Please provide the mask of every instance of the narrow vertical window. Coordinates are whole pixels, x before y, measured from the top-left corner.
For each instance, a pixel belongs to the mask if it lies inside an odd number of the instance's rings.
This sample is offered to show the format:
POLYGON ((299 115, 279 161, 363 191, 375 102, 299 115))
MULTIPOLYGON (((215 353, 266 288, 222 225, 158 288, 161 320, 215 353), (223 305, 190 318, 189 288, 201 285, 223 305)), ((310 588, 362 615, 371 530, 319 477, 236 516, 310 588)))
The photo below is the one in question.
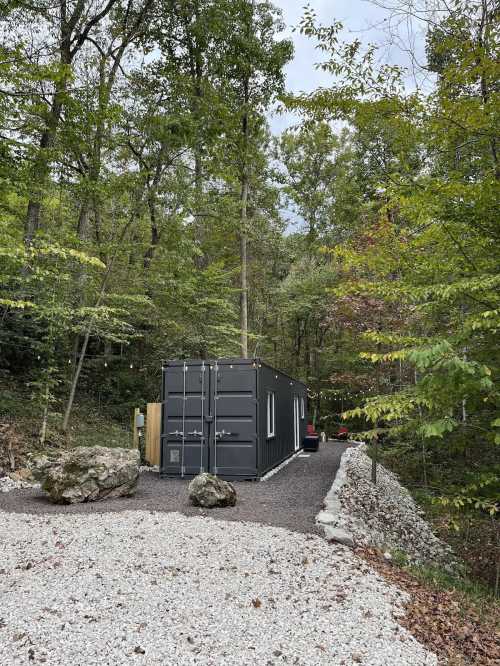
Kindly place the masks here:
POLYGON ((268 438, 276 436, 275 435, 276 430, 275 425, 275 393, 270 391, 267 394, 267 436, 268 438))
POLYGON ((303 420, 305 417, 305 402, 304 397, 301 397, 300 406, 300 418, 303 420))

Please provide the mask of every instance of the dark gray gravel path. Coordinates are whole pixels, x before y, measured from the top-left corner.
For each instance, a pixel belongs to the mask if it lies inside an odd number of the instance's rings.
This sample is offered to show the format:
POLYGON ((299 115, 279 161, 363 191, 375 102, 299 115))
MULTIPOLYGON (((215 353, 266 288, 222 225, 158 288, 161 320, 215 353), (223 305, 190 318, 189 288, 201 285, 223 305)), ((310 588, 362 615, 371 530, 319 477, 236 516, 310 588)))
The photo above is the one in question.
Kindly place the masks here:
POLYGON ((224 520, 248 521, 277 526, 300 532, 319 532, 315 524, 315 516, 321 510, 323 500, 333 482, 343 451, 351 444, 331 441, 320 445, 320 451, 303 454, 310 457, 297 457, 268 480, 263 482, 244 481, 235 483, 238 499, 236 506, 209 510, 197 508, 190 505, 187 494, 188 481, 179 479, 161 479, 154 473, 142 473, 137 492, 133 497, 112 499, 104 501, 71 505, 53 505, 40 490, 19 490, 0 494, 0 511, 36 514, 66 514, 119 512, 128 510, 177 511, 185 515, 209 515, 214 518, 224 520))

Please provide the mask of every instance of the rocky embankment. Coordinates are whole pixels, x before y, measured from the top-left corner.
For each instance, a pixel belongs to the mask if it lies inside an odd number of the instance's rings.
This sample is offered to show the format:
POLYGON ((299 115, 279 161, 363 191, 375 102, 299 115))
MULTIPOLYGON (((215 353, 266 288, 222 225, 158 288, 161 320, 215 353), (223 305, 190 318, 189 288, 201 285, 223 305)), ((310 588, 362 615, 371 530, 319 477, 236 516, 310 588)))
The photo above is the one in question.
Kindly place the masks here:
POLYGON ((396 475, 379 464, 377 471, 377 482, 375 486, 371 480, 372 462, 366 452, 366 446, 362 445, 344 451, 336 478, 325 500, 325 508, 317 517, 318 522, 322 524, 327 538, 351 546, 372 546, 387 551, 403 551, 410 562, 452 564, 453 558, 450 548, 436 537, 407 489, 400 484, 396 475))

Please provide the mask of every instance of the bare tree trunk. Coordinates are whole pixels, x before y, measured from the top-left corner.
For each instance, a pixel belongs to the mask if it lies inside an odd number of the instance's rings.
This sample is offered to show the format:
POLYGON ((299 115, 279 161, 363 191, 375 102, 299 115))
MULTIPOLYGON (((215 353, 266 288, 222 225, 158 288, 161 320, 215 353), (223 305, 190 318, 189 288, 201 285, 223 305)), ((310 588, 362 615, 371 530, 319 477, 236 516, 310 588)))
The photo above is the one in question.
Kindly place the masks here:
POLYGON ((34 192, 32 191, 28 204, 25 225, 24 241, 26 246, 30 246, 39 227, 40 214, 41 210, 41 202, 42 194, 40 191, 34 192))
POLYGON ((88 204, 86 198, 81 204, 77 226, 77 234, 78 238, 82 241, 86 239, 87 235, 89 219, 89 213, 88 204))
POLYGON ((72 12, 68 13, 69 9, 67 0, 59 0, 58 4, 59 14, 59 63, 64 74, 56 84, 46 122, 40 138, 38 154, 35 159, 30 179, 31 187, 26 214, 24 240, 27 247, 31 244, 40 224, 41 205, 44 191, 49 179, 51 158, 49 153, 54 144, 57 130, 60 122, 71 66, 76 55, 85 43, 91 29, 100 23, 109 13, 118 0, 110 0, 95 14, 87 19, 82 26, 81 18, 87 14, 89 4, 81 0, 76 3, 72 12))
POLYGON ((40 446, 43 446, 45 442, 46 436, 48 419, 49 403, 49 386, 47 381, 44 397, 44 407, 41 428, 40 427, 39 442, 40 446))
POLYGON ((153 257, 160 240, 160 236, 158 227, 155 222, 151 222, 150 232, 151 234, 150 243, 147 249, 144 254, 143 261, 143 266, 146 271, 150 268, 153 257))
POLYGON ((427 453, 426 448, 425 439, 422 435, 422 461, 423 479, 423 483, 425 488, 427 488, 428 484, 427 469, 427 453))
POLYGON ((161 164, 159 169, 157 167, 157 173, 154 181, 152 185, 148 197, 148 206, 150 218, 150 243, 144 254, 143 261, 143 266, 145 270, 149 270, 153 258, 160 241, 160 231, 157 220, 156 211, 156 201, 155 203, 156 190, 160 179, 161 169, 161 164))
MULTIPOLYGON (((243 86, 243 112, 241 128, 242 134, 241 192, 240 227, 240 260, 241 264, 240 273, 240 337, 241 355, 244 359, 248 357, 248 261, 247 251, 248 229, 247 209, 249 190, 249 159, 248 154, 249 132, 249 111, 250 93, 249 89, 250 79, 249 75, 245 75, 242 82, 243 86)), ((252 0, 252 16, 247 27, 248 38, 252 36, 253 25, 254 0, 252 0)))
POLYGON ((202 105, 204 97, 204 89, 203 82, 206 77, 204 63, 204 51, 200 40, 191 33, 191 19, 197 21, 199 17, 199 2, 194 2, 190 12, 182 17, 184 24, 188 41, 189 61, 189 74, 193 87, 193 96, 191 100, 190 109, 196 128, 196 134, 193 147, 194 167, 194 177, 195 203, 193 212, 194 222, 194 237, 201 251, 200 254, 195 255, 194 262, 197 269, 202 270, 208 266, 208 257, 204 254, 206 235, 205 223, 202 215, 203 183, 204 179, 202 155, 203 147, 203 140, 201 127, 203 116, 202 105))
MULTIPOLYGON (((67 433, 77 387, 84 361, 93 325, 93 318, 91 317, 86 327, 78 361, 72 381, 68 400, 63 421, 62 429, 64 433, 67 433)), ((131 216, 130 220, 124 227, 116 243, 115 250, 103 278, 100 291, 96 300, 94 307, 99 307, 105 294, 108 280, 112 270, 115 258, 125 236, 134 218, 131 216)))
POLYGON ((50 169, 49 165, 50 161, 49 152, 53 145, 56 131, 59 121, 61 115, 62 105, 61 97, 64 91, 64 84, 59 84, 58 88, 55 92, 48 119, 46 128, 42 134, 39 145, 39 152, 34 161, 30 176, 30 183, 31 189, 29 197, 25 221, 24 240, 26 246, 30 246, 40 225, 41 205, 44 192, 49 177, 50 169))
MULTIPOLYGON (((378 433, 375 434, 372 461, 371 480, 375 486, 377 482, 377 469, 379 453, 379 438, 378 433)), ((380 394, 381 386, 380 368, 380 364, 377 364, 376 377, 377 394, 380 394)), ((379 342, 376 346, 378 354, 380 353, 381 347, 379 342)), ((377 326, 377 330, 381 330, 381 322, 377 326)), ((379 425, 377 420, 374 424, 375 428, 379 425)))
POLYGON ((7 439, 7 454, 9 462, 10 470, 12 473, 15 469, 15 458, 14 454, 12 450, 12 441, 8 436, 7 439))
POLYGON ((247 255, 247 212, 248 190, 248 177, 245 175, 242 182, 241 205, 240 234, 240 260, 241 264, 240 275, 240 337, 241 355, 244 359, 248 357, 248 297, 247 266, 248 262, 247 255))
POLYGON ((73 378, 71 386, 70 393, 64 417, 62 429, 64 433, 67 433, 77 386, 81 372, 91 332, 91 322, 87 327, 82 345, 78 362, 73 378))

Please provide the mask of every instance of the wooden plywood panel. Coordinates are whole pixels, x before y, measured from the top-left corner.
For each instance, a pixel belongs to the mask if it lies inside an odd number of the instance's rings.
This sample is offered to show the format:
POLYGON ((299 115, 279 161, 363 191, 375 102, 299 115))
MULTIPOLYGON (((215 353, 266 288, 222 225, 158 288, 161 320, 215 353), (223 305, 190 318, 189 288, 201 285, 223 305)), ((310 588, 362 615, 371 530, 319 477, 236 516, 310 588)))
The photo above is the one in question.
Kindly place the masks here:
POLYGON ((145 459, 152 465, 160 465, 160 441, 161 419, 161 407, 162 403, 147 403, 146 426, 145 459))

